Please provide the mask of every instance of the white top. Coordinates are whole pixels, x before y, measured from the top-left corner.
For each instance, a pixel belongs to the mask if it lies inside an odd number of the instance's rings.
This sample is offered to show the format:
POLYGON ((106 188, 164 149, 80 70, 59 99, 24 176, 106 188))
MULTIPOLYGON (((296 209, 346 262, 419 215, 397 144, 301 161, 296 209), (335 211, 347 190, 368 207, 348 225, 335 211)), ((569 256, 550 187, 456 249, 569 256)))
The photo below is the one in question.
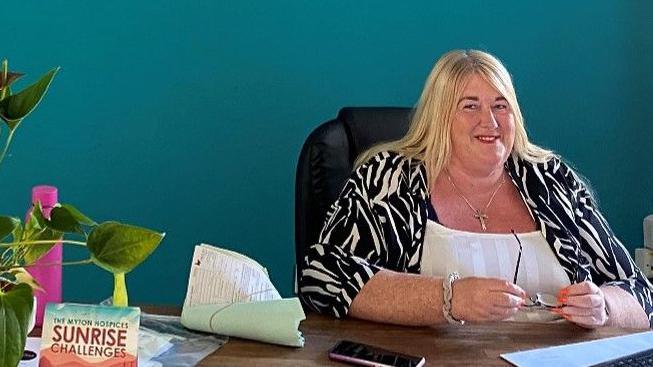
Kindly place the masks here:
MULTIPOLYGON (((421 275, 444 277, 457 270, 462 278, 472 276, 498 278, 513 282, 519 249, 519 245, 513 234, 475 233, 451 229, 431 220, 427 220, 425 237, 421 262, 421 275)), ((517 234, 522 244, 522 255, 516 283, 530 295, 540 292, 557 295, 560 289, 570 285, 569 279, 546 240, 539 231, 517 234)), ((549 321, 560 318, 555 314, 547 311, 532 312, 533 310, 523 309, 509 321, 549 321)))

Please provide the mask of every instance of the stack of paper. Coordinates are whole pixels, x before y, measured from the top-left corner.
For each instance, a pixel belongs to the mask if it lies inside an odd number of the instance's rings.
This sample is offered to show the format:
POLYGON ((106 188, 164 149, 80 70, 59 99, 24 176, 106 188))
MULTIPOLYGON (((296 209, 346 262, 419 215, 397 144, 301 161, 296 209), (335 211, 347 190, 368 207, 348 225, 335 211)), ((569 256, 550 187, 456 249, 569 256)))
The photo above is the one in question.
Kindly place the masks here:
POLYGON ((298 330, 299 323, 306 318, 298 298, 282 299, 278 292, 270 280, 266 269, 255 261, 241 254, 207 245, 201 244, 195 248, 190 274, 188 288, 181 318, 182 325, 191 329, 244 338, 288 346, 300 347, 304 346, 304 338, 298 330))

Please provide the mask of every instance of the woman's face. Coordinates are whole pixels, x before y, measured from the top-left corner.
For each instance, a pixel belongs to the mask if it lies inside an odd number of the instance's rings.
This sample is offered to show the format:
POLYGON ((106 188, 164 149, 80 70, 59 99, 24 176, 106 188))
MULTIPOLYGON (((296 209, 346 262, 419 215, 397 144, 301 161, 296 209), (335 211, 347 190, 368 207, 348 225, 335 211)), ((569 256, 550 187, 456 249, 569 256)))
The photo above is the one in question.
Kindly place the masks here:
POLYGON ((473 73, 468 79, 466 87, 456 105, 451 129, 452 149, 451 163, 459 165, 469 170, 490 172, 502 166, 509 156, 513 148, 515 132, 514 116, 511 107, 503 96, 480 76, 473 73))

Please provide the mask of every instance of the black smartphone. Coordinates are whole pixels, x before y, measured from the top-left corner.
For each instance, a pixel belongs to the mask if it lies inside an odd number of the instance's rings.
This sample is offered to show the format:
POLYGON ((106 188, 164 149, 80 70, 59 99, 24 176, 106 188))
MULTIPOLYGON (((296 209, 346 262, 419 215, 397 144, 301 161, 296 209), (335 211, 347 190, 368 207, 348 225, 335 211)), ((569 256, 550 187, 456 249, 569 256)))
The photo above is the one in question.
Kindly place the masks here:
POLYGON ((356 365, 367 366, 390 367, 420 367, 425 365, 425 358, 416 356, 412 356, 391 351, 377 347, 350 341, 344 340, 338 342, 328 353, 330 359, 356 365))

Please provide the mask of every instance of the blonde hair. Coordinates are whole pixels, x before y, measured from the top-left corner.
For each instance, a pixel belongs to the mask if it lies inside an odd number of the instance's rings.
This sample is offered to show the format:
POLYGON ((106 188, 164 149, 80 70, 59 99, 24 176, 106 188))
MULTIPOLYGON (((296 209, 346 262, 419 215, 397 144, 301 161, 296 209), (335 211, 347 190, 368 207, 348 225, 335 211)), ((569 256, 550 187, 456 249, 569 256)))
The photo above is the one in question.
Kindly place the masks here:
POLYGON ((500 93, 508 101, 514 115, 515 123, 515 139, 512 153, 523 159, 534 162, 545 162, 554 156, 552 152, 529 142, 524 123, 510 75, 507 70, 499 60, 488 53, 476 50, 454 50, 445 54, 438 60, 426 81, 422 93, 414 111, 408 132, 405 136, 398 140, 379 144, 362 153, 356 160, 356 168, 381 151, 394 151, 407 157, 420 160, 425 164, 428 182, 433 182, 449 161, 451 153, 451 128, 453 121, 453 116, 458 100, 461 96, 469 76, 474 73, 480 76, 500 93))

